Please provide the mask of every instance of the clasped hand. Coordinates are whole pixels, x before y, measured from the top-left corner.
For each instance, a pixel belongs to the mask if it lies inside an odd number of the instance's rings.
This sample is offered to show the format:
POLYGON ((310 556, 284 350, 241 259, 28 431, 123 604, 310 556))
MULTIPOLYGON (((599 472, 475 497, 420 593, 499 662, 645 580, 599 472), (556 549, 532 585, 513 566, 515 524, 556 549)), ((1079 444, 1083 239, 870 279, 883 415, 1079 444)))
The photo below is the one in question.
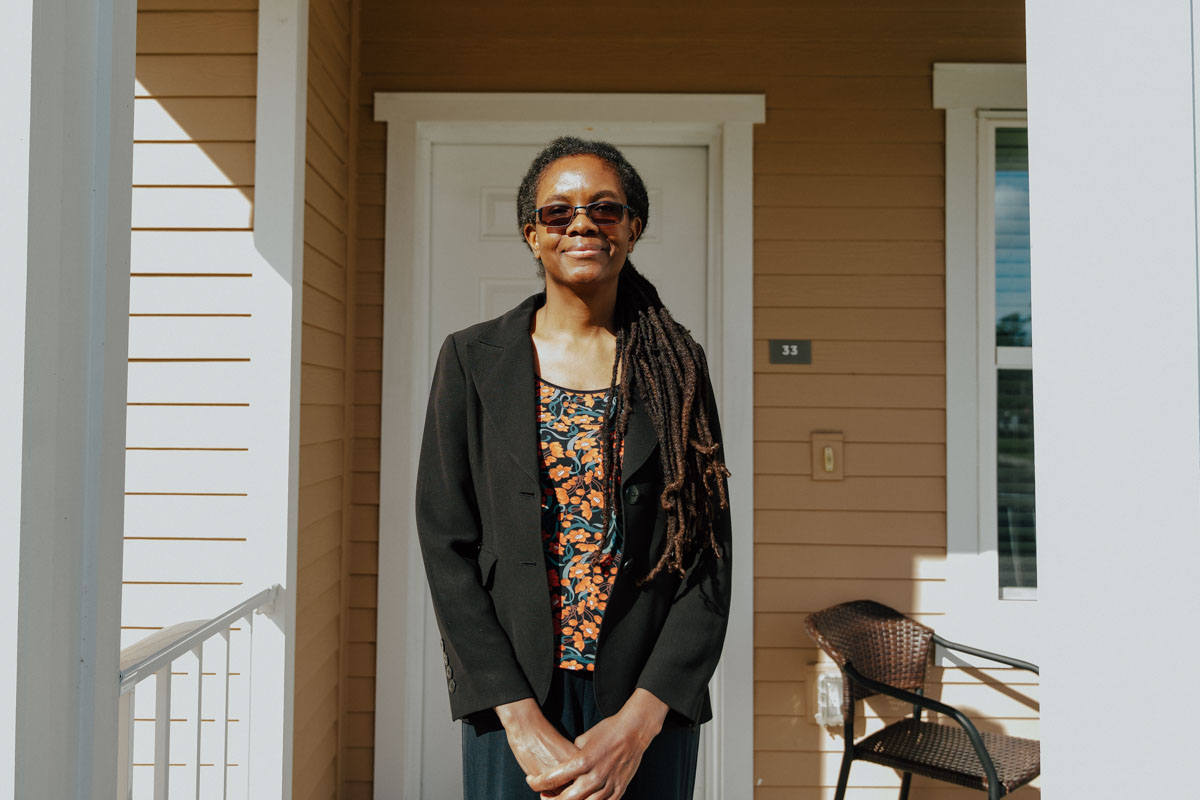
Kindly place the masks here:
POLYGON ((544 797, 559 800, 617 800, 622 797, 638 768, 646 748, 661 729, 668 707, 648 691, 638 689, 617 714, 601 721, 571 742, 559 734, 534 704, 532 710, 526 706, 520 720, 513 719, 514 725, 505 724, 510 745, 519 764, 526 773, 529 786, 544 797))

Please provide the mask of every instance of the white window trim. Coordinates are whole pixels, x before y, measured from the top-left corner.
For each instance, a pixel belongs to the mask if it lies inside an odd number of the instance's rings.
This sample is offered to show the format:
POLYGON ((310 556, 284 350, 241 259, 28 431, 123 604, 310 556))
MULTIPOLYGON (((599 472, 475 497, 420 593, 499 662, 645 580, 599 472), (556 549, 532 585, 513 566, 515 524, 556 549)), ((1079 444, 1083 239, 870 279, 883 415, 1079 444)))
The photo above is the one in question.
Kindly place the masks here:
MULTIPOLYGON (((948 638, 1027 659, 1037 659, 1037 603, 1000 598, 996 538, 995 397, 996 349, 990 332, 994 331, 994 253, 981 243, 991 242, 993 175, 980 176, 980 160, 994 141, 995 123, 980 120, 1025 119, 1026 72, 1024 64, 934 64, 933 105, 946 110, 946 378, 947 524, 946 617, 937 627, 948 638)), ((958 655, 940 654, 949 663, 961 661, 958 655)))

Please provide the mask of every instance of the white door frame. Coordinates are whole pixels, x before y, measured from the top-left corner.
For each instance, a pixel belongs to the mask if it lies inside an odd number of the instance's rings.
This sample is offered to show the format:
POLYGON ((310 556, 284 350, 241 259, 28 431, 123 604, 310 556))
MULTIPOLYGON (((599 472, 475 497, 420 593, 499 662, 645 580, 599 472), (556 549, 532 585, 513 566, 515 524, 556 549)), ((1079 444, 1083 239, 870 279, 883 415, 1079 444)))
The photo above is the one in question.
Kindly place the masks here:
POLYGON ((416 542, 413 497, 420 439, 431 373, 429 297, 432 265, 428 238, 432 144, 548 141, 563 132, 640 144, 709 146, 709 339, 708 356, 722 412, 726 457, 731 470, 735 551, 731 615, 723 658, 712 683, 714 718, 705 778, 708 798, 744 798, 753 785, 753 366, 752 352, 753 272, 753 124, 764 122, 765 104, 763 95, 569 94, 513 93, 375 93, 375 120, 387 123, 383 380, 382 384, 376 689, 375 696, 375 798, 421 797, 424 602, 426 592, 423 568, 416 542))

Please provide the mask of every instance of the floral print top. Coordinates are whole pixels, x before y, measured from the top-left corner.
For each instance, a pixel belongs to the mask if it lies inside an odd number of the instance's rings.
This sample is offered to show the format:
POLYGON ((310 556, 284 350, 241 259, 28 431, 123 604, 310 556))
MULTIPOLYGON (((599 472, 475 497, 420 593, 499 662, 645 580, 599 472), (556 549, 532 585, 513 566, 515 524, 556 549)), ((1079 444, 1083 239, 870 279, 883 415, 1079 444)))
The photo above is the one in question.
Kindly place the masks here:
POLYGON ((602 457, 598 437, 609 402, 609 390, 579 392, 559 387, 538 379, 539 468, 542 500, 541 535, 553 612, 558 667, 573 670, 594 670, 596 644, 601 622, 618 570, 620 550, 619 514, 613 515, 608 533, 602 531, 604 512, 602 457))

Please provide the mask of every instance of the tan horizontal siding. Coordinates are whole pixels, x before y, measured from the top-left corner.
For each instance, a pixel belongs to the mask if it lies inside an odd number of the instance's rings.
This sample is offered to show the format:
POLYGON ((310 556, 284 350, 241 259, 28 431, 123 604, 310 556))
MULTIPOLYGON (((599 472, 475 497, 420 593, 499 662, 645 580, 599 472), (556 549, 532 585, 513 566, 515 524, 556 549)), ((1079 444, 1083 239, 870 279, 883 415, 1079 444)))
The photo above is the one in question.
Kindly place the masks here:
POLYGON ((944 279, 938 276, 921 274, 916 276, 770 275, 755 276, 755 309, 784 307, 794 309, 820 307, 826 308, 847 307, 870 308, 944 308, 944 279))
POLYGON ((135 140, 142 141, 231 142, 236 141, 253 143, 255 136, 256 112, 255 97, 135 97, 135 140), (164 113, 155 116, 153 106, 161 106, 164 113))
POLYGON ((137 79, 144 90, 138 89, 137 96, 173 97, 184 96, 255 96, 257 69, 255 55, 171 55, 145 55, 138 58, 137 79))
POLYGON ((144 12, 139 17, 137 27, 137 48, 139 53, 154 54, 257 54, 257 13, 254 9, 241 11, 172 11, 144 12))
MULTIPOLYGON (((945 474, 945 461, 944 448, 934 444, 879 444, 853 443, 844 447, 843 469, 846 478, 871 477, 900 477, 941 476, 945 474)), ((760 442, 756 447, 756 463, 758 475, 812 475, 811 446, 807 444, 760 442)))
MULTIPOLYGON (((784 174, 780 175, 762 175, 755 180, 754 200, 756 207, 793 208, 831 207, 836 208, 925 208, 940 209, 944 198, 944 182, 936 176, 857 176, 784 174)), ((861 124, 862 120, 851 120, 855 124, 861 124)))
POLYGON ((812 431, 836 430, 844 432, 849 442, 904 442, 945 443, 945 413, 939 410, 900 408, 834 408, 797 405, 790 408, 755 407, 755 441, 809 441, 812 431))
POLYGON ((342 266, 335 260, 322 253, 306 240, 304 247, 304 264, 314 264, 312 271, 306 271, 306 285, 321 292, 340 303, 344 303, 347 296, 347 276, 343 272, 342 266))
POLYGON ((354 280, 348 268, 354 257, 349 233, 355 216, 348 199, 353 185, 351 147, 353 124, 348 98, 353 90, 348 55, 351 49, 350 0, 310 0, 306 117, 303 316, 301 334, 301 444, 299 468, 300 512, 295 702, 295 758, 293 762, 293 794, 298 798, 341 797, 347 658, 345 644, 350 629, 346 605, 349 588, 347 568, 351 486, 349 470, 353 380, 348 364, 352 354, 353 307, 347 303, 354 280))
POLYGON ((204 11, 208 12, 241 10, 246 11, 257 11, 258 5, 258 0, 138 0, 138 7, 139 13, 143 11, 204 11))
MULTIPOLYGON (((944 375, 944 346, 943 342, 875 341, 827 341, 820 339, 812 340, 813 365, 800 368, 794 365, 770 364, 768 359, 769 339, 757 339, 755 343, 755 369, 757 374, 830 374, 845 373, 856 375, 895 376, 919 375, 938 376, 944 375)), ((908 331, 897 330, 896 335, 904 337, 908 331)))
POLYGON ((857 509, 848 511, 755 509, 754 541, 806 544, 884 545, 889 544, 907 544, 913 546, 944 546, 946 523, 944 512, 868 511, 857 509))
MULTIPOLYGON (((448 8, 363 0, 359 85, 354 89, 355 210, 353 347, 349 619, 346 668, 352 708, 346 718, 346 797, 371 796, 374 642, 382 337, 385 126, 372 120, 375 91, 762 92, 766 97, 767 123, 755 129, 754 169, 755 503, 756 578, 755 583, 755 800, 831 799, 841 741, 820 730, 803 707, 807 665, 819 656, 803 630, 803 616, 833 603, 870 595, 935 626, 946 610, 945 427, 944 116, 932 106, 931 64, 937 61, 1023 61, 1024 9, 1018 0, 755 0, 737 6, 720 0, 673 0, 652 4, 615 0, 614 14, 629 13, 636 22, 605 43, 605 74, 575 73, 567 86, 543 64, 577 62, 576 44, 528 26, 528 16, 481 0, 454 0, 448 8), (811 481, 811 433, 822 429, 843 431, 846 481, 811 481), (766 340, 773 338, 812 339, 813 364, 786 367, 766 363, 766 340), (472 21, 470 27, 445 25, 447 13, 472 21)), ((956 670, 933 670, 931 690, 978 712, 985 726, 1035 734, 1037 710, 956 670)), ((899 780, 892 770, 854 767, 850 800, 894 799, 899 780)), ((912 795, 951 800, 975 794, 919 779, 912 795)), ((1014 690, 1036 698, 1036 682, 1014 690)), ((1003 671, 984 671, 993 681, 1010 679, 1003 671)))
POLYGON ((310 524, 327 516, 340 508, 343 495, 343 482, 340 477, 335 477, 313 483, 306 486, 301 494, 301 500, 298 512, 298 527, 302 530, 310 524))
POLYGON ((799 147, 795 143, 764 141, 755 143, 755 175, 828 175, 880 177, 909 176, 938 176, 944 174, 943 148, 940 142, 894 143, 886 138, 889 134, 880 132, 881 142, 826 142, 820 147, 799 147))
POLYGON ((301 368, 301 390, 302 396, 313 404, 320 405, 345 405, 347 393, 342 369, 302 363, 301 368))
MULTIPOLYGON (((778 370, 760 372, 755 378, 755 400, 759 408, 774 407, 791 407, 800 396, 817 407, 859 407, 870 408, 891 407, 937 409, 945 407, 945 391, 944 378, 941 374, 923 375, 800 374, 778 370)), ((762 458, 762 450, 756 454, 762 458)))
MULTIPOLYGON (((939 42, 915 40, 864 41, 774 37, 733 38, 715 27, 700 35, 681 32, 681 26, 672 23, 670 31, 650 30, 640 23, 605 42, 605 56, 614 69, 605 75, 604 86, 620 85, 634 90, 648 84, 653 91, 678 92, 695 91, 698 83, 716 92, 744 91, 748 82, 762 83, 765 75, 798 76, 807 74, 823 76, 918 75, 929 73, 931 51, 944 52, 946 61, 967 61, 981 53, 1009 51, 1024 44, 1020 35, 939 42)), ((364 78, 400 75, 419 77, 420 67, 432 52, 454 50, 455 58, 438 58, 435 81, 445 88, 456 77, 460 86, 469 79, 478 84, 503 84, 497 90, 562 91, 562 79, 547 70, 531 70, 525 75, 506 74, 500 79, 488 76, 498 71, 498 49, 526 45, 532 55, 512 57, 526 64, 535 52, 538 58, 568 58, 577 45, 568 36, 556 41, 537 39, 526 26, 518 36, 503 38, 484 28, 472 28, 487 35, 473 35, 459 27, 442 25, 443 35, 384 41, 363 39, 361 63, 364 78)), ((844 24, 859 24, 870 16, 847 13, 842 16, 844 24)), ((379 29, 367 21, 364 32, 379 29)), ((408 6, 396 6, 398 13, 406 13, 408 6)), ((596 80, 595 91, 604 88, 596 80)), ((413 28, 406 22, 401 30, 413 28)))
POLYGON ((760 340, 774 338, 798 338, 849 341, 872 341, 893 340, 902 335, 906 341, 944 342, 944 310, 939 308, 830 308, 760 307, 755 309, 755 334, 760 340))
POLYGON ((346 423, 346 415, 344 407, 337 405, 317 406, 306 408, 301 414, 300 437, 300 445, 339 439, 343 434, 346 423))

